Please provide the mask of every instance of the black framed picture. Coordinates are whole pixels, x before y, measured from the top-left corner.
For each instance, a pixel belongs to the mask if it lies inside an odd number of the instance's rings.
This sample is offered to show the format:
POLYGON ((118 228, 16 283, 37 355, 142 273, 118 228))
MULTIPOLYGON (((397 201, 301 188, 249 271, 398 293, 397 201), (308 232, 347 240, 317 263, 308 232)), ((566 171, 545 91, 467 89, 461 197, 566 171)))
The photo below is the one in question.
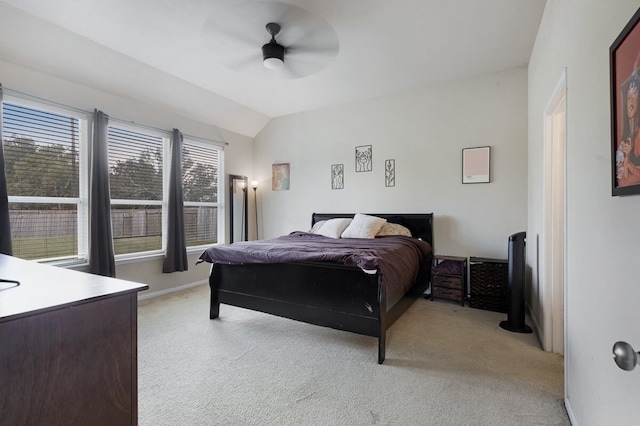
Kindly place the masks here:
POLYGON ((372 171, 372 145, 365 145, 361 146, 356 146, 355 151, 355 166, 356 172, 367 172, 372 171))
POLYGON ((344 164, 335 164, 331 166, 331 189, 344 189, 344 164))
POLYGON ((389 160, 385 160, 385 186, 388 187, 394 187, 395 185, 395 159, 387 159, 389 160))
POLYGON ((640 19, 640 8, 627 24, 610 48, 610 91, 611 113, 611 144, 612 196, 640 194, 640 113, 638 104, 640 85, 640 27, 638 23, 640 19))

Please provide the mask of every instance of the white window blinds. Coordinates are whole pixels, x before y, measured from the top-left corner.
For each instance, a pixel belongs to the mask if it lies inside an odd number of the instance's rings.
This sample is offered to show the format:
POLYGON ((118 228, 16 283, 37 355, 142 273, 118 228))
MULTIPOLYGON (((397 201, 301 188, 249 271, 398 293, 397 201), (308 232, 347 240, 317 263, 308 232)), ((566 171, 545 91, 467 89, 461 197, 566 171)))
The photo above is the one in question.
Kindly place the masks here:
POLYGON ((66 114, 39 108, 33 108, 19 103, 3 102, 3 112, 2 140, 4 152, 14 256, 27 259, 48 260, 83 257, 86 246, 83 230, 86 214, 80 207, 81 188, 85 181, 82 176, 86 136, 83 131, 86 118, 80 118, 72 113, 66 114))
POLYGON ((218 239, 219 213, 220 207, 218 203, 221 198, 221 184, 223 151, 217 147, 185 139, 183 143, 182 164, 185 232, 187 246, 196 246, 217 243, 218 239))
POLYGON ((108 132, 112 229, 115 255, 160 250, 162 246, 162 211, 163 189, 163 137, 116 127, 110 127, 108 132))

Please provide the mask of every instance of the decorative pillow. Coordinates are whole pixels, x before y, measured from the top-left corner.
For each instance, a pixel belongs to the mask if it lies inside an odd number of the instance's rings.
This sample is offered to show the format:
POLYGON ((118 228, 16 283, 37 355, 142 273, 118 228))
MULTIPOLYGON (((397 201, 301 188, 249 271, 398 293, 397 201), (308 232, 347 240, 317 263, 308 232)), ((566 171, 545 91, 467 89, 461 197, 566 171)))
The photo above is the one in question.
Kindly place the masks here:
POLYGON ((324 220, 322 220, 315 223, 309 232, 310 233, 317 233, 317 231, 328 221, 324 220))
POLYGON ((412 237, 410 230, 404 226, 396 223, 392 223, 386 222, 388 223, 384 223, 380 230, 377 234, 378 237, 383 236, 398 235, 412 237))
POLYGON ((381 228, 387 221, 386 219, 362 214, 356 214, 349 225, 342 234, 342 238, 374 238, 381 228))
POLYGON ((326 221, 315 233, 321 235, 328 237, 335 238, 339 238, 345 229, 349 226, 353 219, 345 218, 334 218, 326 221))

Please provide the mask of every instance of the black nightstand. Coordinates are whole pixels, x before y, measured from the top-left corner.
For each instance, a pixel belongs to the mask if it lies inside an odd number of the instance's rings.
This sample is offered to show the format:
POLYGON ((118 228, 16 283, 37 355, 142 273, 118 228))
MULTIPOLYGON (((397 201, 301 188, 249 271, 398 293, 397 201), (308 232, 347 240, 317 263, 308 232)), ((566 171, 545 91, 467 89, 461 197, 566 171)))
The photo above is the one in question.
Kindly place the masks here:
POLYGON ((508 259, 495 259, 476 257, 470 257, 469 262, 470 277, 469 278, 470 298, 469 307, 476 308, 506 313, 508 308, 508 259))
POLYGON ((432 272, 431 299, 438 298, 446 299, 460 302, 463 307, 466 294, 467 272, 467 258, 465 257, 434 255, 433 258, 432 272))

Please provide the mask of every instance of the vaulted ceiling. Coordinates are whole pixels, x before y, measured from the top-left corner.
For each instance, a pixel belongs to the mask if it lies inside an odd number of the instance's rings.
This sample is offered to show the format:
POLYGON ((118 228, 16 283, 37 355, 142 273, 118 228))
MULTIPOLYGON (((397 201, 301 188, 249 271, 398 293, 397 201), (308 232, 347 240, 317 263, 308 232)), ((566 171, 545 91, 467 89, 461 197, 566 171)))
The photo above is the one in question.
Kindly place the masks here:
POLYGON ((271 118, 390 94, 526 65, 529 59, 545 4, 544 0, 291 0, 285 2, 224 0, 5 0, 0 5, 0 59, 38 69, 86 85, 153 104, 170 105, 186 115, 252 137, 258 133, 271 118), (267 70, 262 64, 261 46, 271 39, 264 26, 269 22, 277 22, 283 27, 275 39, 287 48, 283 70, 267 70))

